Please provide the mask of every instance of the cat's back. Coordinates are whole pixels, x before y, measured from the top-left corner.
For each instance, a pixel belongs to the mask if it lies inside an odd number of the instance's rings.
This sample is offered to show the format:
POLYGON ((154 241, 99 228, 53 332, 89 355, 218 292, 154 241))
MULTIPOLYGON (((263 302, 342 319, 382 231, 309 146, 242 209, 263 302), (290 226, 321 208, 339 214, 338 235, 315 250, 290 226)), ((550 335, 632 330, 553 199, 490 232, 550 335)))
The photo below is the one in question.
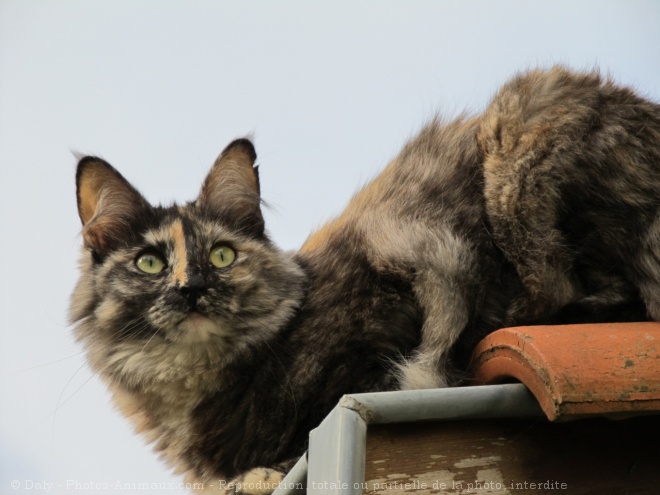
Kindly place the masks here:
POLYGON ((660 157, 660 105, 642 97, 630 88, 619 85, 596 71, 586 72, 575 72, 559 66, 546 70, 534 70, 517 76, 504 85, 495 96, 483 116, 479 132, 479 147, 483 150, 486 173, 505 173, 507 168, 515 172, 531 172, 529 165, 536 158, 540 162, 547 154, 560 152, 568 154, 565 163, 575 163, 574 158, 582 159, 591 158, 591 168, 585 163, 581 171, 600 171, 609 162, 621 170, 628 168, 630 173, 641 173, 640 166, 656 175, 660 170, 660 163, 652 158, 660 157), (507 159, 505 163, 498 163, 497 158, 507 159))
POLYGON ((620 223, 623 217, 648 223, 655 216, 660 195, 660 105, 643 98, 631 89, 617 84, 597 72, 573 72, 559 65, 546 71, 536 70, 518 76, 502 87, 484 114, 478 135, 479 146, 483 153, 484 185, 489 217, 495 222, 518 216, 526 211, 539 213, 539 218, 544 222, 543 208, 548 209, 550 204, 561 203, 560 214, 577 216, 586 211, 612 216, 611 223, 620 223))
POLYGON ((355 233, 364 239, 382 243, 385 239, 395 239, 403 235, 401 225, 436 226, 473 227, 478 222, 482 212, 482 205, 480 201, 483 179, 479 165, 481 157, 477 141, 478 119, 460 117, 446 124, 436 117, 404 146, 402 150, 378 176, 357 192, 341 214, 310 235, 300 250, 302 254, 310 254, 324 250, 332 239, 343 236, 348 232, 355 233))

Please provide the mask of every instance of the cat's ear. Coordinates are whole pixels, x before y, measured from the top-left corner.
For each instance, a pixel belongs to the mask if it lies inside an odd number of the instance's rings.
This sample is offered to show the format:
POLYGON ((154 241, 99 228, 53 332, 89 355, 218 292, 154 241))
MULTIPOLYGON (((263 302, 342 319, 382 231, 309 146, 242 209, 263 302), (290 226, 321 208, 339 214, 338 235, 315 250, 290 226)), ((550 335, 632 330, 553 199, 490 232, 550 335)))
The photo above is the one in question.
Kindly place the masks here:
POLYGON ((256 154, 253 144, 247 139, 237 139, 228 145, 219 156, 204 182, 196 204, 209 214, 229 223, 231 227, 253 236, 262 236, 264 232, 264 222, 261 210, 260 188, 258 173, 258 167, 255 166, 256 154))
POLYGON ((132 228, 139 217, 144 217, 151 207, 143 197, 122 175, 106 162, 98 158, 89 156, 81 158, 78 164, 76 176, 78 212, 83 226, 83 237, 85 245, 93 251, 97 256, 103 256, 111 249, 126 242, 132 235, 132 228))

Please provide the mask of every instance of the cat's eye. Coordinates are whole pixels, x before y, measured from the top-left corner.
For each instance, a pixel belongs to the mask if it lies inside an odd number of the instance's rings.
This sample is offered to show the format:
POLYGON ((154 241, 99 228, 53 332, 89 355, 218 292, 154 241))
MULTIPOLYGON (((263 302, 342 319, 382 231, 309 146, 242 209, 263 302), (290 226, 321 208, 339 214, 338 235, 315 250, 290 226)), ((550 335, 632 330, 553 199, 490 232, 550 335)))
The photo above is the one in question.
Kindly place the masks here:
POLYGON ((235 260, 236 254, 234 250, 228 246, 224 245, 218 245, 211 250, 210 255, 210 260, 213 265, 218 268, 224 268, 228 266, 235 260))
POLYGON ((157 274, 164 270, 165 266, 165 261, 158 255, 154 253, 144 253, 137 258, 135 263, 138 269, 146 273, 151 274, 157 274))

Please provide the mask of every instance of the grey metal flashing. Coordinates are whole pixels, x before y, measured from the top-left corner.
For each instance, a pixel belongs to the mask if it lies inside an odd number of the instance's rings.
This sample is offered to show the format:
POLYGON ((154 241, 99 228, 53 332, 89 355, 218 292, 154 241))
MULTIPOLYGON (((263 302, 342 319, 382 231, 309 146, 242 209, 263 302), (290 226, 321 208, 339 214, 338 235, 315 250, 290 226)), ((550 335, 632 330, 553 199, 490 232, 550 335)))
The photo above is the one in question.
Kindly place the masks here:
POLYGON ((310 433, 308 460, 307 493, 341 493, 345 495, 357 495, 362 493, 360 487, 354 486, 352 480, 364 480, 367 424, 364 419, 357 411, 338 405, 333 410, 319 426, 310 433))
POLYGON ((402 391, 347 395, 340 401, 339 406, 348 398, 361 404, 362 408, 368 410, 368 424, 375 424, 457 419, 511 417, 524 417, 543 414, 535 398, 523 384, 511 384, 402 391))
POLYGON ((363 493, 364 481, 367 428, 369 424, 376 424, 484 418, 506 418, 543 416, 543 412, 531 392, 522 384, 510 384, 423 390, 356 394, 344 396, 339 403, 320 425, 310 433, 310 438, 307 462, 303 463, 305 456, 285 478, 280 489, 274 495, 290 495, 300 492, 285 487, 295 485, 294 480, 302 480, 304 468, 307 464, 307 495, 358 495, 363 493))

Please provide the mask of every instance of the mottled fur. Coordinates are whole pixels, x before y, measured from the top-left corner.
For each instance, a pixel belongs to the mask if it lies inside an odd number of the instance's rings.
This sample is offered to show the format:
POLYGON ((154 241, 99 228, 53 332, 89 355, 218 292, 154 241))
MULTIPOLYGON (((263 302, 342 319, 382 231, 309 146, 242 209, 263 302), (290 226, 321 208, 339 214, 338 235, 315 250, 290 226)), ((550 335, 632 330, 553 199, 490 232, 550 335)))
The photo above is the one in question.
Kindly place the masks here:
POLYGON ((108 164, 93 156, 81 159, 76 180, 84 243, 80 280, 73 296, 71 317, 93 367, 107 382, 118 405, 175 468, 195 481, 278 479, 305 448, 307 436, 344 393, 444 386, 457 383, 466 374, 471 347, 484 335, 504 325, 581 321, 660 319, 660 107, 594 73, 579 74, 557 67, 523 74, 505 85, 482 115, 446 123, 434 120, 413 139, 379 176, 356 195, 343 213, 311 236, 298 253, 283 253, 273 246, 264 232, 254 146, 244 138, 231 143, 216 161, 197 200, 184 206, 152 207, 108 164), (140 273, 135 260, 144 252, 157 252, 167 263, 158 275, 140 273), (236 250, 236 260, 224 269, 209 264, 209 251, 220 242, 236 250))

